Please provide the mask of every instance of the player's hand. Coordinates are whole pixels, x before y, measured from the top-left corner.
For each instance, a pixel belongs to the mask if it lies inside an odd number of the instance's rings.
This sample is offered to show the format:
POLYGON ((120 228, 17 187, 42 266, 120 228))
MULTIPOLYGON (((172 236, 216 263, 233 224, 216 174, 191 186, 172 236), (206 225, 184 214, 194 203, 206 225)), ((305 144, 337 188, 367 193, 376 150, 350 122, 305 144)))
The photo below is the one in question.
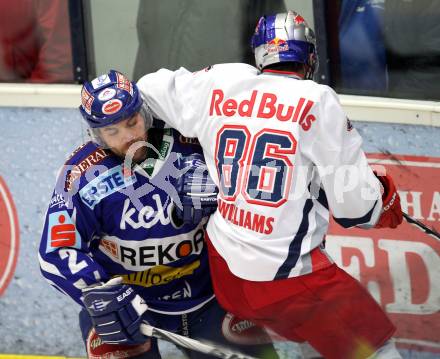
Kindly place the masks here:
POLYGON ((375 174, 380 181, 383 187, 384 191, 382 198, 383 206, 381 214, 378 221, 375 226, 377 228, 382 228, 386 227, 395 228, 402 223, 403 218, 399 194, 398 194, 394 183, 392 179, 388 174, 382 175, 375 172, 375 174))
POLYGON ((90 315, 96 332, 104 343, 113 344, 139 344, 143 343, 148 339, 140 331, 140 325, 142 322, 142 314, 148 309, 147 305, 131 286, 122 284, 122 278, 118 277, 111 280, 104 284, 97 286, 83 289, 83 302, 87 311, 90 315))
POLYGON ((208 170, 203 158, 200 154, 193 154, 181 160, 179 166, 183 173, 177 180, 176 188, 183 208, 175 205, 174 211, 177 218, 185 223, 192 223, 197 224, 205 217, 215 212, 217 205, 217 198, 218 190, 215 184, 209 175, 208 170))

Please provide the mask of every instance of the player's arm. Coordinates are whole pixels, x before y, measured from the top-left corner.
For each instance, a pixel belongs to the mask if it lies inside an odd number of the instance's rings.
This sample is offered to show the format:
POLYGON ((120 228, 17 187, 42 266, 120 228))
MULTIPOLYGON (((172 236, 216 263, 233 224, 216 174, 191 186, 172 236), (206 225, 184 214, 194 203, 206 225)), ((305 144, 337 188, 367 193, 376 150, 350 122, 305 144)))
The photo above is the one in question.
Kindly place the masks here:
POLYGON ((315 165, 320 177, 322 186, 325 191, 326 197, 334 218, 341 225, 346 228, 356 226, 367 228, 379 225, 394 227, 401 222, 401 210, 397 192, 390 175, 381 176, 380 181, 369 165, 362 149, 362 140, 360 136, 350 123, 340 105, 336 93, 326 86, 318 104, 316 125, 310 132, 311 145, 305 147, 305 151, 315 165))
POLYGON ((145 102, 150 108, 155 116, 161 119, 169 126, 178 129, 185 137, 197 137, 198 133, 198 125, 192 120, 195 118, 202 118, 202 113, 203 105, 208 103, 209 90, 208 86, 210 82, 204 81, 209 74, 202 71, 196 73, 192 73, 183 68, 173 72, 166 69, 162 69, 156 72, 144 76, 136 83, 145 102))
POLYGON ((98 225, 93 212, 82 204, 78 194, 69 195, 64 190, 64 177, 62 173, 59 178, 46 214, 45 222, 39 248, 39 261, 42 274, 49 283, 54 287, 69 296, 83 306, 81 290, 86 287, 110 279, 103 268, 91 258, 89 248, 98 225))
POLYGON ((121 284, 121 278, 110 278, 105 271, 90 255, 90 247, 94 239, 94 235, 99 232, 99 224, 93 211, 83 204, 78 193, 69 193, 64 191, 65 181, 66 176, 62 174, 59 178, 47 213, 39 251, 39 257, 41 272, 52 286, 71 297, 88 311, 96 331, 103 342, 115 344, 135 344, 145 342, 146 338, 140 331, 140 324, 149 315, 144 314, 148 307, 132 286, 121 284))

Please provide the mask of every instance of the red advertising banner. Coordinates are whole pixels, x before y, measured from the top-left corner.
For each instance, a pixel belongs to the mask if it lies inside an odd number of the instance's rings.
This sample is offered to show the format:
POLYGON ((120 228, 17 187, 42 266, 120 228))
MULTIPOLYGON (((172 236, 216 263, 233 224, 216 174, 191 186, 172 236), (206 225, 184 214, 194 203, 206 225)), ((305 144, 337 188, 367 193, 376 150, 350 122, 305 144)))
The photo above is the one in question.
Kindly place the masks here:
MULTIPOLYGON (((389 314, 397 329, 395 337, 400 348, 440 353, 440 240, 434 238, 404 221, 397 229, 375 229, 371 230, 353 229, 344 229, 332 221, 326 244, 329 252, 339 265, 362 283, 389 314)), ((399 191, 403 211, 430 227, 440 231, 440 158, 407 156, 397 156, 378 154, 368 154, 370 164, 382 165, 393 178, 399 191)))
POLYGON ((3 294, 13 276, 17 260, 19 248, 19 228, 17 214, 12 197, 2 177, 0 175, 0 296, 3 294))

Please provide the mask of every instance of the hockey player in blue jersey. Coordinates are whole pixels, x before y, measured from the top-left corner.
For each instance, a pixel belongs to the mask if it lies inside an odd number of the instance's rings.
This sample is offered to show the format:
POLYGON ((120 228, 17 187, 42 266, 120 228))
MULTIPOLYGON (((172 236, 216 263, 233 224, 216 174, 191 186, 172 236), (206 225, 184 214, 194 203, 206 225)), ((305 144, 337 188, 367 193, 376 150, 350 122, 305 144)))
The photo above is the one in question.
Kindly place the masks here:
MULTIPOLYGON (((142 100, 136 85, 119 72, 112 71, 84 84, 81 94, 80 112, 88 124, 92 140, 75 150, 62 168, 47 213, 39 251, 39 257, 42 274, 52 286, 69 296, 82 306, 79 322, 89 358, 161 358, 156 339, 143 336, 139 326, 143 322, 196 339, 208 340, 257 357, 278 358, 266 333, 246 321, 246 326, 218 306, 212 289, 204 239, 204 228, 208 215, 216 208, 216 190, 205 170, 201 148, 196 141, 184 137, 172 129, 151 128, 155 120, 142 100), (197 206, 190 196, 195 193, 202 199, 197 206)), ((207 356, 196 352, 186 352, 190 358, 202 358, 207 356)))

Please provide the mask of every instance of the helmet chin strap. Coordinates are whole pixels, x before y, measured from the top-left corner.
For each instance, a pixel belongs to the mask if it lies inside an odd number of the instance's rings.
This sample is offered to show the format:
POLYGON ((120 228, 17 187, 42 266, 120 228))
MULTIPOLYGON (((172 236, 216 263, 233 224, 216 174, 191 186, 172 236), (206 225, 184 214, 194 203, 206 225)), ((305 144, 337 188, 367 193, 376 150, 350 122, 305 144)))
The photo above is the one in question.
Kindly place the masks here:
POLYGON ((306 69, 304 79, 309 80, 313 80, 314 73, 314 69, 311 66, 305 65, 306 69))
POLYGON ((90 128, 90 126, 87 130, 87 133, 91 141, 98 145, 100 147, 104 149, 109 149, 109 148, 102 139, 99 133, 99 128, 90 128))
POLYGON ((145 123, 145 127, 147 130, 152 127, 153 127, 153 117, 152 112, 148 105, 144 101, 141 107, 140 112, 140 113, 143 118, 145 123))

